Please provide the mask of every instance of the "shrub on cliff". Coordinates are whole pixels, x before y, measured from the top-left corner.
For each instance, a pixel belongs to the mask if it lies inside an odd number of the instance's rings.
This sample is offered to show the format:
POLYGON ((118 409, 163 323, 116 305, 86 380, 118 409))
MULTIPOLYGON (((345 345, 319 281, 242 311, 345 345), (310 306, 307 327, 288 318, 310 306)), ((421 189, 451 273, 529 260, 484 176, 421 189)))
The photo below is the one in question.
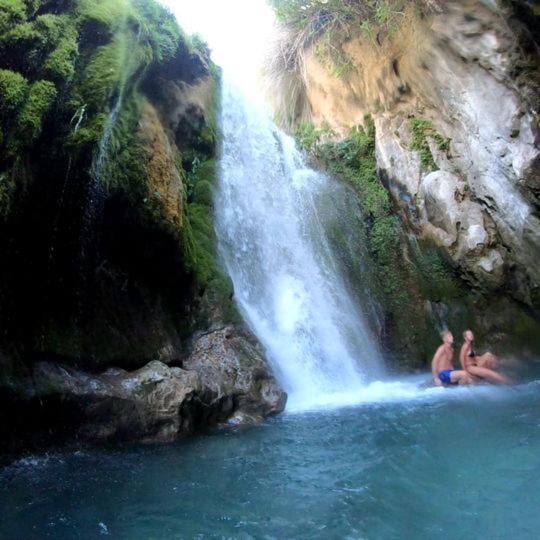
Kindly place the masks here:
POLYGON ((8 70, 0 69, 0 115, 4 115, 18 110, 24 101, 28 90, 28 81, 21 74, 8 70))
POLYGON ((16 24, 20 23, 25 20, 26 14, 26 7, 23 0, 0 0, 0 33, 6 32, 16 24))
POLYGON ((75 60, 78 52, 77 35, 75 31, 70 28, 67 33, 67 35, 60 40, 56 48, 49 54, 44 63, 44 74, 54 81, 63 81, 71 79, 75 72, 75 60))
POLYGON ((20 135, 26 138, 26 143, 31 142, 40 134, 42 125, 43 118, 55 99, 57 92, 55 86, 52 82, 44 80, 39 80, 31 85, 28 97, 18 117, 18 125, 21 131, 20 135))

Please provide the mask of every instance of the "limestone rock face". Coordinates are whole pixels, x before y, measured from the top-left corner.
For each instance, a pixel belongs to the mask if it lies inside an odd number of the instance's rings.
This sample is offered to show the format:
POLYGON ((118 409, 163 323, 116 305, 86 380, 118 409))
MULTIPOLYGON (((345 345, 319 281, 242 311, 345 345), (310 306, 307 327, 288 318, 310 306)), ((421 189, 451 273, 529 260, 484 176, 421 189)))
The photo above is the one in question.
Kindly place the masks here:
POLYGON ((286 395, 277 385, 257 347, 231 326, 203 334, 195 340, 193 351, 182 367, 170 367, 159 361, 152 361, 140 369, 131 372, 117 368, 111 368, 99 374, 92 374, 73 368, 49 362, 40 362, 35 365, 32 376, 33 382, 30 398, 44 398, 56 396, 81 411, 77 426, 79 436, 91 440, 116 439, 149 442, 166 442, 200 427, 226 422, 241 424, 258 422, 269 415, 281 412, 285 407, 286 395))
POLYGON ((368 113, 375 119, 378 168, 383 172, 396 199, 406 202, 409 221, 421 236, 429 237, 446 250, 467 280, 483 288, 504 289, 513 297, 532 306, 538 305, 540 286, 540 224, 539 216, 540 159, 535 98, 537 94, 538 57, 534 62, 524 51, 521 41, 534 39, 506 3, 475 0, 454 0, 440 3, 441 9, 425 19, 405 21, 397 39, 373 44, 360 37, 347 41, 342 47, 355 65, 341 77, 334 77, 320 62, 315 51, 307 51, 305 93, 314 124, 328 123, 339 134, 344 134, 368 113), (435 167, 423 167, 419 151, 413 148, 411 118, 422 118, 431 123, 434 131, 425 137, 435 167), (449 142, 442 150, 433 133, 449 142))

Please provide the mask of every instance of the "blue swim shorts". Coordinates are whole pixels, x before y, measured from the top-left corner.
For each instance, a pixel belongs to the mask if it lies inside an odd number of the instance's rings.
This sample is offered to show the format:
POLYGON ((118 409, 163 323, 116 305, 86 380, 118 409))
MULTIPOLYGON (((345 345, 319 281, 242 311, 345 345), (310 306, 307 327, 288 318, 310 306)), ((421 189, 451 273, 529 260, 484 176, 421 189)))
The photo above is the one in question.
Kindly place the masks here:
POLYGON ((439 373, 439 378, 442 382, 443 384, 448 385, 455 385, 459 383, 455 382, 452 382, 451 377, 452 369, 446 369, 448 370, 444 370, 439 373))

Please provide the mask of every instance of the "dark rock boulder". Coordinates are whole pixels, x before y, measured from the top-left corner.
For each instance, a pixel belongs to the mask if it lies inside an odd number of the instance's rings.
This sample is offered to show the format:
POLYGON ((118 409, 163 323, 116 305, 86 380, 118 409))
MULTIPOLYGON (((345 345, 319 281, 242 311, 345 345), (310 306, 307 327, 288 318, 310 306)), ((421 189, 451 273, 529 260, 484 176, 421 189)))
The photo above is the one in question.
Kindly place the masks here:
POLYGON ((91 374, 81 370, 51 362, 39 362, 34 367, 27 398, 41 404, 50 402, 52 398, 63 404, 56 412, 60 415, 74 410, 79 411, 77 419, 70 418, 77 435, 85 440, 135 440, 145 442, 168 442, 183 434, 190 433, 201 427, 228 422, 235 424, 248 424, 260 421, 266 416, 284 411, 287 396, 279 387, 270 372, 257 346, 251 342, 248 335, 239 332, 230 326, 203 334, 195 339, 193 351, 182 367, 171 367, 159 361, 153 361, 138 370, 129 372, 123 369, 111 368, 99 374, 91 374))
POLYGON ((197 374, 174 367, 169 367, 158 361, 154 361, 131 373, 114 367, 100 374, 94 375, 72 368, 53 363, 43 362, 36 364, 33 375, 35 396, 40 398, 58 395, 70 406, 77 405, 81 411, 79 434, 84 438, 95 440, 104 439, 119 439, 151 441, 171 441, 180 431, 189 431, 192 427, 192 418, 184 412, 187 404, 196 401, 196 396, 201 390, 201 383, 197 374))

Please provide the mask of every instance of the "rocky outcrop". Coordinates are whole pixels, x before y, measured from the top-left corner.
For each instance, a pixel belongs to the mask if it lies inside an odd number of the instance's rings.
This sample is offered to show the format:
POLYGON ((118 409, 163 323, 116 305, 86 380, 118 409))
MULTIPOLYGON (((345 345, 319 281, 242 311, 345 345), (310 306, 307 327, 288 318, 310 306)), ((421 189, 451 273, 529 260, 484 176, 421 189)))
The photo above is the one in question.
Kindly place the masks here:
POLYGON ((404 194, 413 202, 414 224, 423 236, 430 238, 446 250, 470 281, 490 289, 504 288, 517 299, 530 305, 537 305, 540 280, 537 263, 540 258, 540 225, 537 196, 539 187, 540 151, 538 147, 537 112, 533 100, 538 67, 534 55, 527 57, 520 39, 532 39, 502 2, 461 1, 444 2, 439 11, 422 20, 411 18, 404 21, 396 39, 374 44, 362 38, 351 39, 342 46, 354 63, 353 69, 338 78, 329 74, 314 51, 306 56, 306 95, 315 124, 329 123, 339 134, 362 122, 368 112, 375 118, 378 165, 390 182, 397 199, 404 194), (427 166, 421 152, 432 154, 433 162, 427 166), (425 139, 422 150, 414 143, 414 137, 425 139), (441 149, 437 139, 449 142, 441 149), (415 118, 425 121, 424 125, 410 121, 415 118))
POLYGON ((65 403, 81 411, 81 425, 77 427, 79 436, 90 440, 111 439, 138 439, 144 441, 171 441, 181 430, 188 431, 193 428, 193 420, 188 408, 202 388, 197 373, 183 371, 179 368, 169 367, 158 361, 154 361, 138 370, 130 372, 117 368, 111 368, 97 376, 71 367, 45 362, 38 363, 33 370, 34 390, 33 397, 45 399, 59 395, 65 403))
MULTIPOLYGON (((321 42, 309 45, 303 52, 299 73, 303 80, 303 102, 299 110, 305 120, 321 128, 328 138, 346 139, 350 129, 365 122, 365 115, 370 115, 375 122, 377 167, 381 178, 393 197, 396 209, 402 217, 408 234, 439 248, 451 262, 471 295, 480 299, 486 319, 490 317, 489 299, 506 297, 510 322, 519 310, 534 315, 540 307, 540 227, 538 194, 540 178, 540 149, 538 143, 538 92, 539 66, 536 40, 537 16, 528 2, 454 0, 434 3, 418 17, 418 2, 402 2, 407 8, 392 21, 393 28, 364 25, 370 32, 361 32, 351 27, 347 36, 334 45, 340 52, 338 65, 322 53, 321 42)), ((489 333, 499 332, 493 325, 489 333)))
POLYGON ((45 432, 75 432, 91 439, 169 440, 179 434, 235 416, 235 421, 254 421, 284 408, 284 400, 255 345, 244 344, 242 325, 232 299, 232 285, 217 263, 211 191, 215 180, 220 75, 205 44, 184 34, 169 11, 156 1, 51 2, 38 0, 0 4, 0 242, 3 258, 0 267, 0 420, 6 439, 45 432), (201 347, 192 337, 206 331, 205 362, 188 353, 201 347), (178 367, 183 361, 197 363, 197 369, 178 367), (234 324, 222 335, 215 329, 234 324))
POLYGON ((286 395, 279 387, 271 374, 253 337, 237 331, 231 326, 203 333, 195 340, 192 353, 183 364, 184 369, 191 370, 198 374, 204 387, 214 402, 231 401, 232 421, 239 423, 258 421, 266 416, 280 412, 285 408, 286 395))
POLYGON ((269 415, 281 412, 285 407, 286 395, 281 391, 256 346, 231 326, 206 333, 195 339, 193 351, 181 367, 170 367, 159 361, 154 361, 133 372, 113 367, 97 375, 53 362, 39 362, 34 366, 31 378, 33 382, 27 386, 26 399, 45 401, 56 396, 71 408, 79 411, 78 420, 72 427, 79 437, 88 440, 138 440, 144 442, 167 442, 202 427, 223 423, 242 424, 258 422, 269 415))

